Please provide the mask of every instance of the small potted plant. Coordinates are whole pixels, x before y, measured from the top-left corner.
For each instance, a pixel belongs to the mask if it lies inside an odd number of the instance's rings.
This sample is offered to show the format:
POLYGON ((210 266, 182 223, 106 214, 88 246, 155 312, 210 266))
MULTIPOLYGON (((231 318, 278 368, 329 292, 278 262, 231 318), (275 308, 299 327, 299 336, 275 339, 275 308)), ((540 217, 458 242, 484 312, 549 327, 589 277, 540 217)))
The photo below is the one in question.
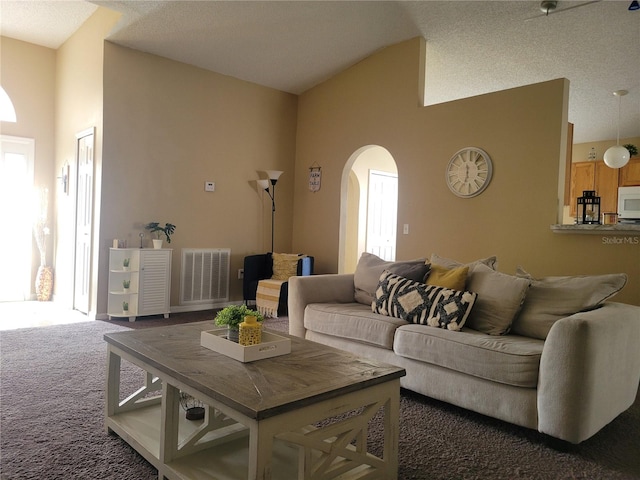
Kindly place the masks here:
POLYGON ((130 259, 128 258, 124 258, 123 263, 123 269, 124 271, 128 271, 130 266, 130 259))
POLYGON ((222 310, 217 313, 215 320, 216 325, 221 326, 227 325, 228 331, 227 338, 232 341, 238 343, 239 326, 244 320, 245 316, 255 316, 257 322, 261 322, 264 320, 264 316, 257 311, 250 309, 245 305, 232 305, 222 309, 222 310))
POLYGON ((636 146, 632 144, 626 144, 622 146, 627 149, 629 151, 630 155, 630 157, 633 157, 637 155, 638 154, 638 150, 636 146))
POLYGON ((160 237, 161 233, 163 233, 167 239, 167 243, 171 243, 171 236, 174 232, 176 227, 175 225, 170 223, 166 223, 165 226, 160 226, 159 222, 151 222, 145 225, 145 229, 149 230, 151 234, 155 233, 156 237, 153 241, 154 248, 162 248, 162 240, 160 237))
POLYGON ((128 293, 130 288, 130 280, 123 280, 123 288, 125 293, 128 293))
POLYGON ((125 301, 123 301, 122 304, 123 309, 123 313, 126 315, 128 315, 129 309, 129 303, 125 301))

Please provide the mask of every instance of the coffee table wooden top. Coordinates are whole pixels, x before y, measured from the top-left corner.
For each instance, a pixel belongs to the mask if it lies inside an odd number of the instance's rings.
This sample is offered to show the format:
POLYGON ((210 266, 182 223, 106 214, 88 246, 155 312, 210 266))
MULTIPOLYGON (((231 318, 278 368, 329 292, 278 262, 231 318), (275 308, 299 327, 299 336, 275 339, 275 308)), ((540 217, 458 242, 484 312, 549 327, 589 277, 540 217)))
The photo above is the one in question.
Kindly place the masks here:
POLYGON ((272 333, 291 338, 291 353, 280 356, 248 363, 243 363, 201 346, 200 341, 201 331, 218 329, 213 320, 176 326, 160 327, 104 334, 104 340, 140 361, 253 419, 259 420, 377 384, 399 378, 407 374, 403 368, 355 356, 340 350, 279 332, 272 333))

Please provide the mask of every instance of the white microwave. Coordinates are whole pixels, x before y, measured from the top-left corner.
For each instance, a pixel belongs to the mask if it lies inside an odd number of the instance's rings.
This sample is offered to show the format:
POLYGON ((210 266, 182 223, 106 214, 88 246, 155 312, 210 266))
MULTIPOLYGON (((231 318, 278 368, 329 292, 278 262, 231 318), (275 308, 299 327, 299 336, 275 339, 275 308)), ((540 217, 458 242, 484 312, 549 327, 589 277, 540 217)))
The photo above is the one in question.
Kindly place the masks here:
POLYGON ((630 187, 618 187, 618 216, 620 221, 625 221, 629 222, 640 223, 640 186, 634 186, 630 187))

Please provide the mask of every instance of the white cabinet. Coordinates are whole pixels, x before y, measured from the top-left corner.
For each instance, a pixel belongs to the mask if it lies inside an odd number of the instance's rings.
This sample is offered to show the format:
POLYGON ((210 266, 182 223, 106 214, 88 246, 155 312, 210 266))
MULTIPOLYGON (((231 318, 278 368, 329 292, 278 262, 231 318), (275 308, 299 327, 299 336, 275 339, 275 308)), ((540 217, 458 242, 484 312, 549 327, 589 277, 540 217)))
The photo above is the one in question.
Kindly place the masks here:
POLYGON ((135 321, 137 316, 163 314, 167 319, 170 312, 170 295, 171 261, 172 249, 131 249, 111 248, 109 261, 108 310, 108 317, 128 317, 130 321, 135 321))

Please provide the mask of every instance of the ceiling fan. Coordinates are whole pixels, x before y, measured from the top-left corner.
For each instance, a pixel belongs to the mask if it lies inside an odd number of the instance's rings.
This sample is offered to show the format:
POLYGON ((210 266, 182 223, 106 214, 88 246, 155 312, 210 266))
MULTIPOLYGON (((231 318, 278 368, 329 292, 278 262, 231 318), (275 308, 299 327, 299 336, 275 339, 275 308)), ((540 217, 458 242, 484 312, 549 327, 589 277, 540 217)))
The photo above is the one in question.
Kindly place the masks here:
POLYGON ((527 20, 531 20, 536 18, 545 17, 550 15, 555 14, 582 7, 592 4, 600 2, 602 0, 592 0, 580 3, 567 6, 563 8, 558 8, 559 1, 555 0, 542 0, 540 4, 540 9, 542 13, 526 19, 527 20))

